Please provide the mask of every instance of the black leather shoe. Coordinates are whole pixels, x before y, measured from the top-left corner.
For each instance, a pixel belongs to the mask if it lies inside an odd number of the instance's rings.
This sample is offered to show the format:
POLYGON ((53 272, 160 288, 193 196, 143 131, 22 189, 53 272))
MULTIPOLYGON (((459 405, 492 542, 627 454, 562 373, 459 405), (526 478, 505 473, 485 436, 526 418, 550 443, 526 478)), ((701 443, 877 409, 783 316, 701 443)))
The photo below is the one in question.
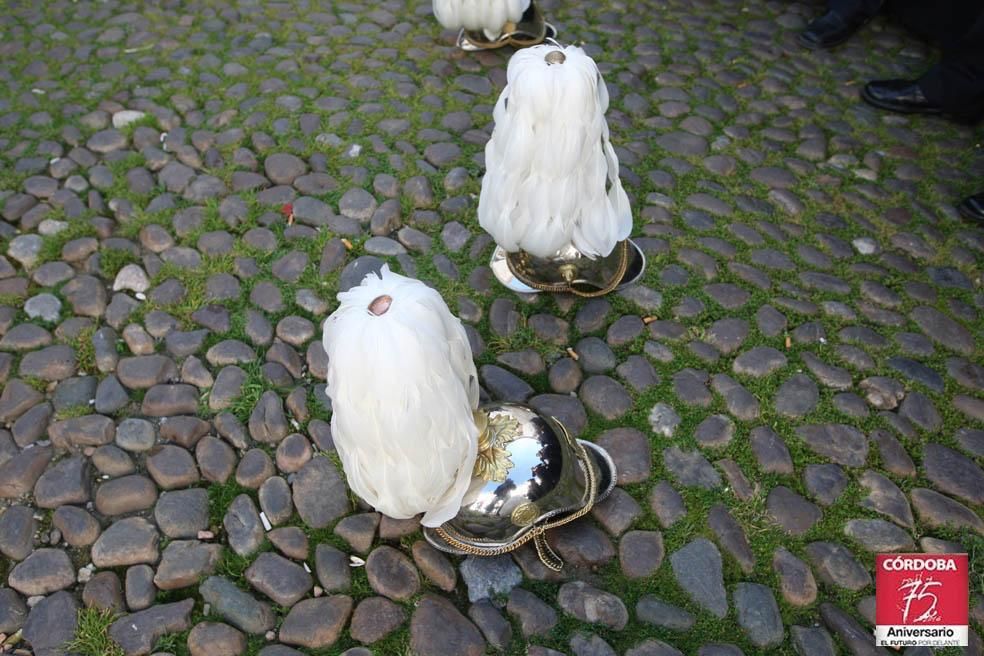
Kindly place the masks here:
POLYGON ((964 218, 984 224, 984 192, 967 197, 959 204, 957 209, 964 218))
POLYGON ((848 40, 857 30, 870 20, 871 16, 859 12, 849 17, 845 17, 834 11, 828 11, 826 14, 812 21, 803 32, 799 34, 797 40, 803 46, 809 49, 827 49, 841 44, 848 40))
POLYGON ((862 90, 861 95, 864 100, 875 107, 901 113, 922 114, 941 114, 943 108, 927 99, 922 89, 916 81, 895 79, 868 82, 862 90))

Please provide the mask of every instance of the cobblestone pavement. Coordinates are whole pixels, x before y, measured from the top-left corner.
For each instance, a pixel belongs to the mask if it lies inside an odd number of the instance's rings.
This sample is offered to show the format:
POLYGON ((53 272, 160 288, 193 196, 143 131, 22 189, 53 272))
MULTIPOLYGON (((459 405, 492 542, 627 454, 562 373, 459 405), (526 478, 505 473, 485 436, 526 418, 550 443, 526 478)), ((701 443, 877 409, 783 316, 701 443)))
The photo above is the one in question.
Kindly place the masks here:
POLYGON ((869 78, 919 74, 932 54, 881 18, 833 54, 801 51, 794 37, 820 6, 778 1, 548 2, 545 9, 566 42, 583 40, 605 74, 613 101, 608 118, 635 213, 635 236, 650 258, 643 284, 603 300, 516 297, 497 286, 485 264, 492 245, 475 220, 483 150, 509 52, 463 55, 433 20, 428 1, 338 2, 10 2, 0 19, 0 198, 0 383, 0 641, 7 653, 53 655, 71 638, 70 654, 461 655, 888 654, 872 645, 874 553, 889 551, 969 551, 972 565, 972 654, 982 654, 984 535, 983 232, 959 221, 953 204, 982 186, 984 163, 973 131, 936 120, 884 115, 858 102, 858 88, 869 78), (467 326, 486 393, 553 412, 577 435, 603 444, 618 462, 620 488, 586 520, 551 537, 568 566, 559 577, 544 569, 529 550, 492 560, 446 558, 423 542, 416 524, 375 515, 347 493, 330 440, 319 323, 335 306, 334 295, 382 261, 435 285, 467 326))

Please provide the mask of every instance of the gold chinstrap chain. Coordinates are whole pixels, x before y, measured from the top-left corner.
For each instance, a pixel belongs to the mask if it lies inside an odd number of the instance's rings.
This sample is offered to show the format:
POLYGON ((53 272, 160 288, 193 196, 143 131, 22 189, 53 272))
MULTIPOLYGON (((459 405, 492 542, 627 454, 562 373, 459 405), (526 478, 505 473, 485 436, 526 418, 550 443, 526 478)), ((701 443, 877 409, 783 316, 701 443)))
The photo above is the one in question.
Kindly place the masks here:
POLYGON ((619 253, 619 265, 613 278, 603 288, 592 291, 582 291, 570 283, 542 283, 529 279, 516 268, 507 253, 506 262, 511 273, 524 284, 539 291, 543 291, 555 293, 570 293, 583 298, 593 298, 605 295, 613 291, 621 282, 627 270, 629 261, 629 244, 628 239, 618 243, 619 253))

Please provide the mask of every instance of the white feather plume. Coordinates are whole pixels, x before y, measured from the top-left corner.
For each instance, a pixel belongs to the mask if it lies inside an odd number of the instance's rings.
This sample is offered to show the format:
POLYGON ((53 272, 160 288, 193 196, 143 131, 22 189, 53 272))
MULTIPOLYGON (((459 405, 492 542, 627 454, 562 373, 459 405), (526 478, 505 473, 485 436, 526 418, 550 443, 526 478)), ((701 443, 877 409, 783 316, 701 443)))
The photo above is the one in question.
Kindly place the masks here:
POLYGON ((351 489, 382 513, 402 520, 423 513, 422 525, 435 527, 454 517, 470 484, 477 451, 478 432, 471 412, 477 407, 479 395, 476 371, 466 333, 438 293, 422 283, 393 273, 385 265, 379 275, 369 274, 359 286, 338 295, 340 306, 325 322, 323 345, 328 356, 327 393, 332 403, 332 435, 351 489), (377 316, 368 309, 375 299, 384 295, 392 298, 388 310, 377 316))
POLYGON ((530 0, 433 0, 433 12, 439 23, 446 28, 455 30, 462 29, 473 31, 483 30, 491 38, 496 37, 507 22, 517 23, 530 4, 530 0))
POLYGON ((495 241, 509 252, 523 250, 539 257, 550 257, 570 245, 591 258, 610 254, 618 242, 628 237, 632 227, 631 207, 619 179, 619 162, 611 144, 605 114, 609 101, 607 88, 594 61, 578 46, 539 45, 516 52, 508 62, 507 83, 494 108, 495 128, 485 150, 486 173, 483 179, 478 212, 481 226, 494 237, 495 241), (558 50, 566 57, 563 63, 547 63, 545 55, 558 50))

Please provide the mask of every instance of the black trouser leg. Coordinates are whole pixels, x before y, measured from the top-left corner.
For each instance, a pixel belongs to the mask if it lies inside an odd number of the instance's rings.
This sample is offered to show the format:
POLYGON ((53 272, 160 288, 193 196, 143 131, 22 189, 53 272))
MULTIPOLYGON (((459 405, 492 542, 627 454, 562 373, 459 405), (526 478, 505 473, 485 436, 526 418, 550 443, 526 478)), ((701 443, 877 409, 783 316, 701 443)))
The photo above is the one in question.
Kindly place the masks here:
POLYGON ((970 29, 964 31, 964 34, 944 41, 941 61, 932 67, 919 79, 919 83, 927 99, 940 105, 947 113, 959 115, 968 119, 979 118, 984 114, 984 9, 981 9, 970 29))
POLYGON ((880 9, 885 0, 828 0, 828 9, 837 13, 843 17, 851 17, 859 15, 870 17, 875 15, 880 9))
POLYGON ((918 82, 928 100, 940 106, 945 112, 971 121, 980 119, 984 113, 984 66, 979 62, 972 62, 953 57, 950 57, 933 66, 919 78, 918 82))
POLYGON ((943 48, 945 53, 949 49, 970 45, 975 31, 979 40, 982 36, 980 22, 984 5, 980 0, 891 0, 889 7, 890 13, 912 33, 943 48))

